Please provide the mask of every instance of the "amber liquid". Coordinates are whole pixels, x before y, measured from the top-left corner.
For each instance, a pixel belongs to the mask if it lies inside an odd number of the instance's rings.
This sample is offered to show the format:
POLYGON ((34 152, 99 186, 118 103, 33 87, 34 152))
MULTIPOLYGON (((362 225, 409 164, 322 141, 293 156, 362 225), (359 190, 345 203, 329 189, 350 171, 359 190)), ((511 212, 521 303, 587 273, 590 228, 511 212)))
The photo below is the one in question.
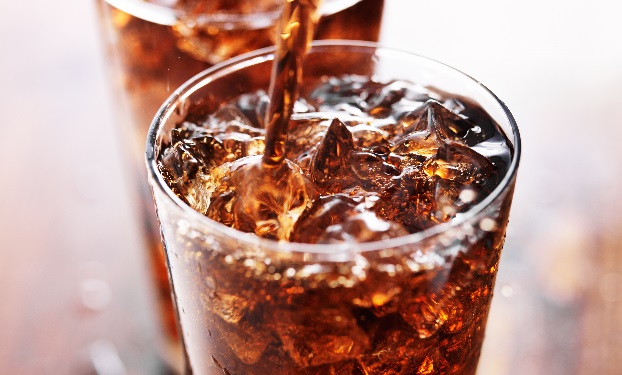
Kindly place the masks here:
MULTIPOLYGON (((158 108, 173 91, 189 78, 215 63, 242 53, 274 44, 275 32, 274 26, 256 29, 234 30, 200 28, 189 32, 184 19, 171 27, 151 22, 116 8, 103 0, 98 0, 98 7, 109 60, 113 73, 117 104, 122 113, 121 132, 128 145, 130 158, 137 167, 131 168, 138 177, 137 184, 141 195, 145 240, 148 245, 148 252, 159 305, 161 322, 165 336, 166 353, 162 354, 177 368, 181 355, 174 308, 169 287, 168 274, 151 196, 145 180, 143 162, 144 144, 147 130, 158 108)), ((334 14, 322 18, 315 37, 319 39, 354 39, 374 41, 378 40, 383 4, 383 0, 363 0, 353 6, 334 14)))
POLYGON ((266 119, 267 129, 265 150, 262 163, 265 168, 272 168, 282 163, 285 157, 285 145, 287 137, 288 126, 298 94, 298 89, 302 79, 302 61, 311 40, 317 21, 318 10, 321 0, 314 0, 300 1, 295 0, 285 2, 279 28, 279 36, 270 85, 270 99, 266 119))
POLYGON ((184 287, 184 330, 189 333, 185 339, 193 369, 196 374, 327 374, 358 375, 439 374, 471 375, 475 374, 484 334, 505 227, 504 222, 496 232, 488 235, 448 265, 437 269, 417 272, 408 268, 407 261, 396 256, 373 263, 364 280, 352 281, 352 275, 341 271, 341 267, 351 270, 352 264, 322 264, 327 270, 318 275, 300 276, 305 263, 259 264, 259 270, 248 267, 248 261, 243 259, 232 261, 224 254, 198 245, 186 255, 197 255, 193 262, 176 259, 174 265, 194 273, 184 287), (392 273, 382 270, 381 264, 394 266, 398 270, 392 273), (198 262, 202 273, 194 271, 198 262))

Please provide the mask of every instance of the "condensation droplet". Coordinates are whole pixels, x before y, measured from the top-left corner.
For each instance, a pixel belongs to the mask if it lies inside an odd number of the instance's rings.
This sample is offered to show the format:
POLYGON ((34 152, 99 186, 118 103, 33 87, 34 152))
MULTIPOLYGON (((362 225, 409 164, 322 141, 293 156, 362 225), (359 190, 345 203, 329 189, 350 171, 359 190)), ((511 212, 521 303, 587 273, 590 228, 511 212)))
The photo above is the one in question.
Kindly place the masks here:
POLYGON ((476 192, 470 189, 466 189, 462 191, 461 190, 459 197, 463 202, 468 203, 473 202, 476 198, 477 195, 476 192))
POLYGON ((497 224, 496 223, 493 219, 489 218, 485 218, 481 220, 479 227, 484 231, 490 232, 495 230, 497 228, 497 224))
POLYGON ((508 298, 512 297, 515 293, 514 288, 510 285, 503 285, 501 288, 501 293, 504 297, 508 298))
POLYGON ((286 270, 285 275, 290 278, 295 276, 296 272, 297 271, 293 268, 290 268, 286 270))

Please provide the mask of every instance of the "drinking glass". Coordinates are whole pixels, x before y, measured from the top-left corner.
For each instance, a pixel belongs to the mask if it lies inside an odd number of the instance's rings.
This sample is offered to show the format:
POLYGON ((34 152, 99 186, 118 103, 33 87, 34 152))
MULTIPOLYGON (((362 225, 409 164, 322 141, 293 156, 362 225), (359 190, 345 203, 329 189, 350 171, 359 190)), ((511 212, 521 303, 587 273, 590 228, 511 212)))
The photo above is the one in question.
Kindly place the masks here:
POLYGON ((492 92, 472 78, 444 64, 416 55, 363 42, 324 41, 314 43, 304 62, 304 81, 346 74, 372 78, 377 81, 405 80, 468 100, 482 108, 505 134, 512 150, 507 172, 498 185, 485 199, 454 219, 419 232, 391 239, 366 243, 310 244, 274 241, 238 231, 209 219, 191 208, 170 189, 157 166, 163 147, 171 144, 171 131, 189 115, 213 113, 221 103, 260 89, 267 90, 274 56, 273 49, 260 50, 219 64, 197 75, 174 92, 160 109, 149 130, 146 152, 147 170, 158 215, 189 368, 196 374, 454 374, 475 374, 508 219, 521 151, 519 132, 510 111, 492 92))

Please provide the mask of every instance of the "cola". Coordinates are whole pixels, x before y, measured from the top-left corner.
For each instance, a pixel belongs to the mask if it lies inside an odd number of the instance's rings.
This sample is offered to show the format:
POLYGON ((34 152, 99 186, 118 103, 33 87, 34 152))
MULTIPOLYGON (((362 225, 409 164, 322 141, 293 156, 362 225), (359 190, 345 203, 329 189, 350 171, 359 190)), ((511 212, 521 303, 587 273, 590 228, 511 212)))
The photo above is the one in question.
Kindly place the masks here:
MULTIPOLYGON (((120 114, 120 128, 127 146, 126 154, 137 163, 129 164, 133 175, 140 176, 138 185, 141 196, 137 201, 143 214, 144 235, 157 292, 163 328, 170 354, 164 353, 167 361, 179 364, 176 321, 165 262, 150 192, 144 181, 142 163, 145 134, 157 109, 173 91, 189 78, 207 68, 228 58, 259 48, 275 44, 275 27, 282 4, 282 0, 242 1, 208 1, 202 0, 152 1, 114 1, 98 0, 97 4, 115 89, 116 104, 120 114)), ((316 39, 343 39, 378 40, 384 0, 326 0, 326 7, 315 35, 316 39)))
POLYGON ((221 102, 208 99, 185 106, 169 133, 160 137, 155 167, 172 194, 209 220, 197 224, 176 212, 154 192, 159 208, 180 311, 181 324, 191 367, 198 374, 475 374, 510 207, 512 182, 504 194, 495 193, 511 171, 517 155, 513 144, 490 114, 470 98, 409 80, 379 80, 372 74, 306 76, 288 122, 284 161, 270 167, 261 163, 267 145, 266 113, 271 99, 265 90, 250 91, 221 102))

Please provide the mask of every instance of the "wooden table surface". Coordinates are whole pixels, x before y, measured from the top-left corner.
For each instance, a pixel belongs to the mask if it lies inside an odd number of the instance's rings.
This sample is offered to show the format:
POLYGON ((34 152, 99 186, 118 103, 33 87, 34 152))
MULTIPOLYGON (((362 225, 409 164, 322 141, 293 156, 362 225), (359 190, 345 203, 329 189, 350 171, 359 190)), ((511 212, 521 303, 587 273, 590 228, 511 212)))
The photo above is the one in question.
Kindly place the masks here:
MULTIPOLYGON (((520 126, 524 146, 511 219, 478 375, 519 375, 622 374, 622 148, 622 47, 621 4, 603 0, 584 2, 565 0, 506 2, 488 0, 429 2, 387 0, 382 42, 426 55, 453 65, 482 81, 511 108, 520 126)), ((93 1, 0 1, 0 88, 0 342, 0 374, 161 374, 153 346, 155 316, 141 246, 134 195, 122 163, 119 136, 115 131, 93 1)))

